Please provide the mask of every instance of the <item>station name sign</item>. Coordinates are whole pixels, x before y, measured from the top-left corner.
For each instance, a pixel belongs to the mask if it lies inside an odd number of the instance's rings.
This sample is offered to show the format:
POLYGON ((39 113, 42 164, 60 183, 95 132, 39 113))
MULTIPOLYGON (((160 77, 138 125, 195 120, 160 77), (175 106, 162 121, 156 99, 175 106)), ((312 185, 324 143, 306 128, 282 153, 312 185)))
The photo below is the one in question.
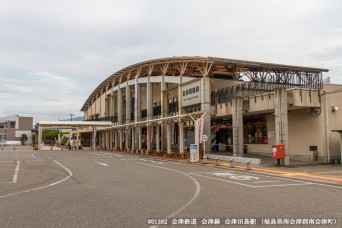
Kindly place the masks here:
POLYGON ((200 103, 201 99, 201 91, 200 87, 201 85, 200 81, 196 81, 196 82, 189 84, 186 85, 182 87, 182 107, 184 107, 197 104, 200 103))

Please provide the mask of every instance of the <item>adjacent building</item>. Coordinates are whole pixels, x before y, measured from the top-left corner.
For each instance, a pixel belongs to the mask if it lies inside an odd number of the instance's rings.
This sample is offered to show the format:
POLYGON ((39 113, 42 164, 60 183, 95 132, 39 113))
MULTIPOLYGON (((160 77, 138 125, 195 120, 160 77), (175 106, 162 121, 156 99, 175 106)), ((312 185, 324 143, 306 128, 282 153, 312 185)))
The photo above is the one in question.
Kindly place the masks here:
POLYGON ((33 117, 24 117, 17 115, 14 116, 0 117, 0 137, 2 140, 13 141, 20 141, 20 138, 22 134, 26 134, 28 137, 28 141, 25 143, 27 144, 31 143, 31 137, 32 133, 31 132, 33 125, 33 117))
POLYGON ((112 126, 93 129, 88 128, 79 131, 85 146, 95 146, 110 150, 125 150, 137 153, 149 153, 155 151, 163 151, 170 154, 174 152, 183 155, 188 153, 190 144, 199 144, 203 149, 202 134, 209 138, 205 145, 207 154, 222 151, 230 152, 235 156, 245 156, 244 152, 261 154, 271 156, 273 144, 285 144, 285 164, 289 164, 291 159, 314 161, 326 163, 340 158, 340 145, 339 135, 331 130, 342 128, 342 115, 339 109, 342 108, 342 85, 323 84, 323 74, 327 69, 212 57, 176 57, 150 60, 128 66, 114 73, 99 84, 86 100, 81 110, 86 121, 112 121, 112 126))

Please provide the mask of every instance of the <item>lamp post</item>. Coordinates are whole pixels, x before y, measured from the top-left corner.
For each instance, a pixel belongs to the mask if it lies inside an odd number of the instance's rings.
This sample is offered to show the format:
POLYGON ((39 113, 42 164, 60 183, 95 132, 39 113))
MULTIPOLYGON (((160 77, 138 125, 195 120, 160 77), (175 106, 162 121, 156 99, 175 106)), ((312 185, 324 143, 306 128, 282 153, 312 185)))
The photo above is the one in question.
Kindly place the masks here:
POLYGON ((71 120, 72 122, 72 117, 75 115, 71 113, 69 115, 71 116, 71 120))

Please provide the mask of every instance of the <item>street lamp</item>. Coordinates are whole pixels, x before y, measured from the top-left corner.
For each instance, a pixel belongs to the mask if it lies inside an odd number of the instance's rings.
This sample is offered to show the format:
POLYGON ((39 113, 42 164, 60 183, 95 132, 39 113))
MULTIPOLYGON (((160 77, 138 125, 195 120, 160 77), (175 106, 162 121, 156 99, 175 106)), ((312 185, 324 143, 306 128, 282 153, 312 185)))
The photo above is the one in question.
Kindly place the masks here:
POLYGON ((75 115, 71 113, 69 115, 71 116, 71 120, 72 122, 72 117, 75 115))

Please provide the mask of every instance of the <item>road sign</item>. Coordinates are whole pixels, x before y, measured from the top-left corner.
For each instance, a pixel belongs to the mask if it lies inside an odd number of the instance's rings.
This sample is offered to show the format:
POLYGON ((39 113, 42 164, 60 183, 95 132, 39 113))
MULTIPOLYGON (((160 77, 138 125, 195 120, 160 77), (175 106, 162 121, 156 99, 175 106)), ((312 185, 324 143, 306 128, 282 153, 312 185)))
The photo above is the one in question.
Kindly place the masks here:
POLYGON ((199 160, 199 156, 198 145, 196 144, 190 144, 190 162, 198 162, 199 160))
POLYGON ((204 142, 208 140, 208 136, 206 135, 202 135, 202 141, 204 141, 204 142))

